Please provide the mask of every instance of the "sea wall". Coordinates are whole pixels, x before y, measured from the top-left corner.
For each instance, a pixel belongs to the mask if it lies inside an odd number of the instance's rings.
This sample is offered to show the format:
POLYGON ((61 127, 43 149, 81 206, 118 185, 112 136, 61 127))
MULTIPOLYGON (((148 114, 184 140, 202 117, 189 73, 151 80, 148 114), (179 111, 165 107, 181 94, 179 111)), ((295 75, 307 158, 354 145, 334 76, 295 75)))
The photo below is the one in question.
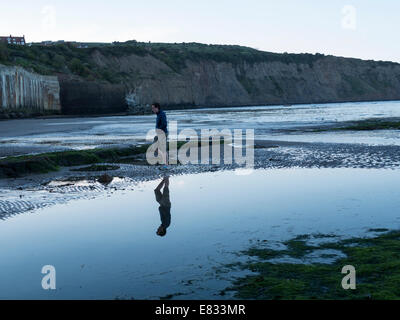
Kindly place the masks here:
POLYGON ((126 88, 122 85, 96 82, 94 81, 86 81, 81 79, 65 77, 62 75, 59 76, 60 88, 60 98, 63 114, 80 114, 85 115, 115 113, 123 112, 127 110, 127 105, 125 100, 126 88))
POLYGON ((61 111, 60 98, 60 85, 57 77, 53 76, 45 76, 29 72, 20 67, 12 67, 0 65, 0 113, 6 113, 17 112, 30 114, 35 113, 57 113, 61 111))

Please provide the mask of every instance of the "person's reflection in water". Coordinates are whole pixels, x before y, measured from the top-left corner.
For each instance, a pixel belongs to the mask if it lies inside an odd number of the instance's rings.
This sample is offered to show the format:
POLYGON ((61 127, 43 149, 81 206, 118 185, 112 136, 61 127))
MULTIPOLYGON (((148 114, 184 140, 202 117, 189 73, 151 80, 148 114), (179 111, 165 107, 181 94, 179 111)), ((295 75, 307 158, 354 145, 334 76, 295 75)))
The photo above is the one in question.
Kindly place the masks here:
POLYGON ((162 237, 166 235, 167 229, 170 225, 171 221, 171 206, 169 190, 169 177, 164 177, 160 184, 159 184, 155 190, 155 194, 156 200, 160 205, 159 210, 161 220, 161 224, 158 229, 156 233, 157 235, 162 237), (164 187, 163 191, 160 190, 164 187))

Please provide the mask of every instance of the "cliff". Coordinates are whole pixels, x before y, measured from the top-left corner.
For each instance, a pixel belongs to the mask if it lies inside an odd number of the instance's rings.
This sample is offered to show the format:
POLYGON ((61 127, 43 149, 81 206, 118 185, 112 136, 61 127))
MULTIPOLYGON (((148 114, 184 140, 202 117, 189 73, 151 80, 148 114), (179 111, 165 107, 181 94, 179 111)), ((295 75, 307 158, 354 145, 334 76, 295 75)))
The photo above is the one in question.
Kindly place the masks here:
POLYGON ((145 106, 157 101, 167 108, 190 107, 205 107, 332 102, 382 100, 400 100, 400 64, 390 62, 372 61, 321 55, 301 54, 276 54, 238 46, 224 46, 195 44, 153 44, 129 42, 125 43, 81 49, 65 45, 60 45, 51 47, 11 48, 6 57, 8 63, 20 63, 26 67, 41 73, 57 75, 60 83, 60 99, 63 113, 72 114, 118 112, 126 110, 128 106, 135 112, 140 113, 146 110, 145 106))
POLYGON ((239 64, 235 64, 228 62, 208 60, 195 61, 185 60, 185 67, 177 72, 161 61, 151 56, 138 57, 132 55, 109 61, 97 51, 92 58, 100 65, 117 68, 120 72, 128 70, 141 76, 132 78, 125 82, 126 88, 133 105, 145 105, 157 100, 166 107, 193 106, 203 106, 207 107, 226 106, 280 104, 336 102, 349 101, 389 100, 400 100, 400 65, 333 57, 321 57, 311 63, 303 62, 283 62, 279 61, 263 62, 249 62, 245 60, 239 64))
POLYGON ((29 72, 20 67, 11 67, 0 65, 0 113, 5 114, 19 113, 26 114, 33 114, 56 113, 61 111, 59 95, 60 88, 58 78, 54 76, 43 76, 29 72))

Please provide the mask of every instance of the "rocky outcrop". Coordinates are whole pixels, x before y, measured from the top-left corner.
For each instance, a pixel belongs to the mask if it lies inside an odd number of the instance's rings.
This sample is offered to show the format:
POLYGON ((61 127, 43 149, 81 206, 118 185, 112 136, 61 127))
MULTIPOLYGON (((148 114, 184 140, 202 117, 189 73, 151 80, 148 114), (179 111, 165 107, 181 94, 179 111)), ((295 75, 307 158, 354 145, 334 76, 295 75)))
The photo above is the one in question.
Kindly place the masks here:
POLYGON ((210 60, 186 60, 185 67, 180 70, 175 70, 153 56, 147 55, 142 56, 132 55, 109 58, 95 51, 91 57, 99 66, 129 75, 124 85, 92 83, 61 82, 62 94, 62 103, 67 112, 82 113, 99 108, 103 112, 112 112, 121 111, 129 105, 132 112, 143 113, 154 100, 167 108, 235 106, 252 105, 338 102, 350 101, 393 100, 400 100, 400 64, 353 59, 321 55, 311 63, 289 63, 277 61, 249 63, 245 60, 240 63, 233 63, 210 60))
POLYGON ((32 73, 27 71, 20 67, 12 67, 0 65, 0 113, 4 114, 16 112, 24 114, 25 113, 32 114, 57 113, 61 111, 60 98, 60 87, 57 77, 53 76, 45 76, 32 73))

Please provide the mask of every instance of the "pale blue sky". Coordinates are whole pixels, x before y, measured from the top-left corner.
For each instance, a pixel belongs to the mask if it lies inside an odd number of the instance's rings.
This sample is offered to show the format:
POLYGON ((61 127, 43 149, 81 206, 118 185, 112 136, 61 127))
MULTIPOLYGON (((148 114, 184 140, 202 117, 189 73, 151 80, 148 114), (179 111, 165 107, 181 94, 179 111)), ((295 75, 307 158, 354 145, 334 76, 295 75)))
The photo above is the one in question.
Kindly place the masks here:
POLYGON ((60 40, 69 40, 99 42, 124 41, 134 39, 141 41, 164 42, 197 42, 219 44, 239 44, 267 51, 301 53, 299 52, 320 53, 367 59, 400 61, 400 43, 397 38, 397 33, 400 28, 400 0, 355 0, 351 1, 331 0, 327 1, 317 0, 257 0, 238 1, 234 0, 150 0, 115 0, 111 1, 91 0, 47 0, 21 0, 19 1, 5 1, 1 4, 0 17, 0 34, 26 35, 27 41, 60 40), (347 20, 342 11, 345 5, 353 6, 356 14, 354 20, 347 10, 347 20))

